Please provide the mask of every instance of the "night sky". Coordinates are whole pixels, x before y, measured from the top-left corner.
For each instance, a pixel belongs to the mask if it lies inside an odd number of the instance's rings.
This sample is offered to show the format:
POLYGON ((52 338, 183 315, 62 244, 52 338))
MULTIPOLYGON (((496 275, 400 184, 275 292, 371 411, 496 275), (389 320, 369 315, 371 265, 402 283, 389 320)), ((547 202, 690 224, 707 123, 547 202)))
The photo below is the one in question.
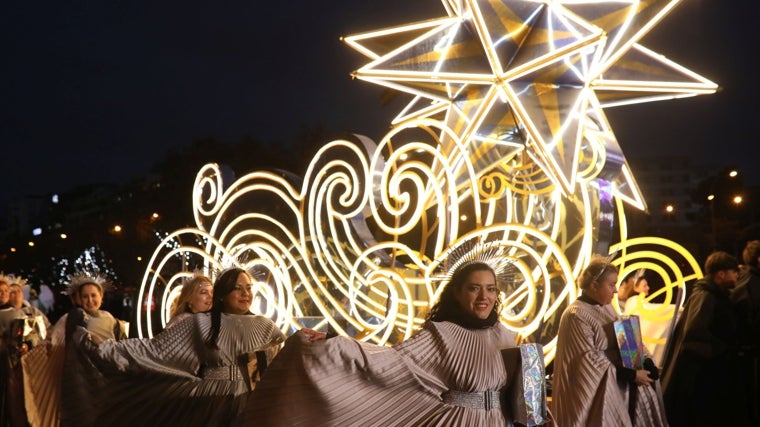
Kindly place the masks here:
MULTIPOLYGON (((350 78, 349 73, 367 62, 364 57, 340 41, 338 37, 446 15, 439 0, 298 0, 286 1, 168 2, 135 0, 95 2, 14 2, 4 5, 0 22, 3 64, 0 68, 1 130, 5 184, 0 192, 0 203, 16 197, 67 191, 76 185, 93 182, 120 182, 145 175, 170 147, 187 145, 200 138, 210 137, 234 143, 246 134, 265 141, 288 141, 302 124, 324 124, 330 128, 364 134, 379 141, 399 107, 381 107, 382 88, 350 78)), ((749 67, 758 42, 754 28, 760 15, 757 1, 744 8, 721 0, 686 0, 640 43, 722 86, 719 94, 610 109, 606 112, 626 155, 630 157, 677 153, 686 150, 698 163, 711 161, 748 170, 756 164, 758 139, 749 130, 758 113, 758 88, 749 76, 758 74, 749 67)))

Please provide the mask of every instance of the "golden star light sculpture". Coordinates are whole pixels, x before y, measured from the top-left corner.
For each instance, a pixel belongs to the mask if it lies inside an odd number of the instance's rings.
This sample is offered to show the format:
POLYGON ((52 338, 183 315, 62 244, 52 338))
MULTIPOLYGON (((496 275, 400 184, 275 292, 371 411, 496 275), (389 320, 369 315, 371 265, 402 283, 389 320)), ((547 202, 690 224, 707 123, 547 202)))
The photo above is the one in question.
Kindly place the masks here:
MULTIPOLYGON (((447 122, 463 139, 471 141, 474 150, 502 145, 512 147, 511 155, 524 149, 530 157, 566 195, 573 195, 579 170, 582 166, 581 147, 585 142, 609 153, 620 154, 618 143, 604 116, 603 107, 715 92, 717 85, 644 48, 636 43, 680 1, 532 1, 528 0, 490 1, 444 1, 449 17, 346 37, 347 43, 370 58, 371 62, 354 73, 357 78, 416 95, 415 99, 397 120, 445 114, 447 122), (431 101, 425 106, 421 99, 431 101)), ((622 160, 609 171, 615 184, 613 192, 640 209, 646 208, 644 201, 626 163, 622 160)))
MULTIPOLYGON (((172 300, 178 295, 182 281, 197 268, 212 276, 233 264, 251 270, 255 275, 253 311, 271 317, 286 333, 304 326, 331 329, 358 339, 382 344, 402 341, 423 324, 427 310, 445 286, 447 266, 458 264, 455 256, 484 244, 510 271, 501 285, 503 306, 500 319, 505 326, 544 345, 546 363, 553 359, 559 315, 579 294, 574 280, 595 252, 618 252, 614 264, 624 273, 644 268, 661 277, 664 287, 648 296, 646 302, 664 295, 666 305, 641 304, 639 316, 663 323, 674 317, 669 302, 681 303, 675 291, 702 274, 692 256, 677 243, 653 237, 628 238, 623 203, 645 210, 644 201, 603 110, 608 107, 715 92, 717 85, 640 46, 637 42, 679 2, 675 1, 465 1, 443 0, 446 17, 347 37, 345 41, 371 60, 353 74, 357 78, 411 94, 412 98, 379 143, 361 135, 326 143, 313 158, 303 178, 286 172, 254 171, 228 182, 217 164, 206 165, 198 172, 193 193, 194 226, 163 235, 146 269, 137 304, 160 309, 137 311, 138 336, 151 336, 166 324, 172 300)), ((660 344, 663 337, 644 337, 645 342, 660 344)))

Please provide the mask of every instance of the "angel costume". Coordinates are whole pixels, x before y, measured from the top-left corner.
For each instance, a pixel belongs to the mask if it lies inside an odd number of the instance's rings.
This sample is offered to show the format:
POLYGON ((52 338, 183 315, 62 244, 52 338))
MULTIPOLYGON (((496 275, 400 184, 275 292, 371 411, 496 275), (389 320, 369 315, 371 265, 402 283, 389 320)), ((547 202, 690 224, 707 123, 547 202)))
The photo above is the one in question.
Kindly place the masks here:
POLYGON ((229 426, 240 411, 252 386, 249 371, 249 354, 256 354, 260 369, 273 358, 284 337, 282 333, 270 319, 260 316, 222 314, 216 350, 206 345, 211 332, 211 314, 203 313, 185 319, 151 339, 130 339, 119 341, 108 341, 98 346, 89 340, 87 331, 80 327, 73 335, 73 341, 66 344, 78 351, 80 367, 70 375, 64 370, 64 400, 62 423, 80 426, 99 425, 182 425, 229 426))
POLYGON ((107 311, 101 310, 90 311, 82 310, 83 312, 87 330, 91 333, 97 335, 103 340, 119 340, 127 338, 122 323, 107 311))
POLYGON ((635 386, 634 416, 629 415, 630 382, 618 380, 617 367, 622 365, 613 324, 619 317, 610 304, 601 305, 581 296, 566 309, 561 318, 554 366, 552 400, 556 425, 564 427, 581 426, 667 426, 659 381, 655 381, 653 386, 635 386))
POLYGON ((182 312, 170 318, 170 319, 167 323, 165 328, 167 329, 179 323, 183 320, 189 317, 192 317, 193 313, 189 312, 182 312))
POLYGON ((53 427, 59 425, 60 411, 60 388, 64 357, 66 321, 68 313, 62 315, 48 332, 46 339, 38 346, 22 357, 24 380, 24 392, 28 419, 31 427, 53 427))
POLYGON ((393 347, 378 346, 343 337, 337 337, 312 343, 306 334, 299 332, 290 337, 249 400, 240 424, 255 426, 293 426, 297 425, 320 426, 418 426, 427 425, 498 426, 511 425, 502 414, 500 392, 507 383, 507 375, 500 350, 515 346, 515 336, 499 323, 485 329, 466 329, 453 322, 429 322, 409 339, 393 347))

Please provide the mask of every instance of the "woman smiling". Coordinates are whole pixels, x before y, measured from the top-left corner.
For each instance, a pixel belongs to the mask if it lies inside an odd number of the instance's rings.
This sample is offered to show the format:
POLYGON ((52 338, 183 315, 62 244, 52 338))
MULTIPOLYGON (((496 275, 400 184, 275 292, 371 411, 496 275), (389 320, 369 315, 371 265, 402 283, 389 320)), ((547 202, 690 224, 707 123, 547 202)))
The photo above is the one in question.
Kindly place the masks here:
POLYGON ((95 345, 80 329, 79 344, 86 352, 87 359, 99 367, 100 383, 88 404, 91 413, 80 415, 76 425, 184 425, 229 426, 241 410, 250 391, 266 365, 272 360, 284 338, 283 334, 269 318, 252 314, 250 308, 253 296, 251 275, 243 268, 230 268, 221 273, 214 283, 213 301, 210 311, 193 315, 179 321, 151 339, 132 339, 95 345))

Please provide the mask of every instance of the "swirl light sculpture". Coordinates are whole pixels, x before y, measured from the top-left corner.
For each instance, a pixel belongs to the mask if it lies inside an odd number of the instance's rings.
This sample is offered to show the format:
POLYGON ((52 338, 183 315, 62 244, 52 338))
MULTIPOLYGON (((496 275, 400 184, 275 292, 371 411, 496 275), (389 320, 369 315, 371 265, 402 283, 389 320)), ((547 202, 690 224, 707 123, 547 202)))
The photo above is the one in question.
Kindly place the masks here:
POLYGON ((512 282, 502 284, 504 305, 502 320, 506 326, 545 345, 547 363, 553 359, 559 315, 579 293, 574 279, 593 253, 621 250, 616 262, 624 270, 648 266, 668 278, 665 294, 702 274, 690 254, 675 243, 660 239, 627 239, 623 203, 645 210, 646 205, 605 114, 604 108, 715 92, 718 86, 636 43, 680 2, 676 1, 615 1, 443 0, 446 17, 347 37, 346 42, 371 60, 353 76, 410 94, 414 97, 393 122, 393 128, 377 143, 363 136, 329 142, 314 156, 303 178, 288 173, 252 172, 231 182, 217 165, 209 164, 199 171, 194 188, 195 228, 179 230, 165 237, 146 269, 140 298, 153 298, 162 309, 160 317, 138 313, 139 334, 151 336, 166 323, 166 312, 182 278, 201 266, 211 275, 234 262, 256 273, 254 310, 271 317, 286 331, 306 325, 319 328, 329 324, 340 333, 382 344, 402 341, 421 325, 426 311, 445 284, 438 280, 449 249, 467 242, 499 242, 517 270, 512 282), (678 265, 688 265, 693 271, 681 273, 678 265))

